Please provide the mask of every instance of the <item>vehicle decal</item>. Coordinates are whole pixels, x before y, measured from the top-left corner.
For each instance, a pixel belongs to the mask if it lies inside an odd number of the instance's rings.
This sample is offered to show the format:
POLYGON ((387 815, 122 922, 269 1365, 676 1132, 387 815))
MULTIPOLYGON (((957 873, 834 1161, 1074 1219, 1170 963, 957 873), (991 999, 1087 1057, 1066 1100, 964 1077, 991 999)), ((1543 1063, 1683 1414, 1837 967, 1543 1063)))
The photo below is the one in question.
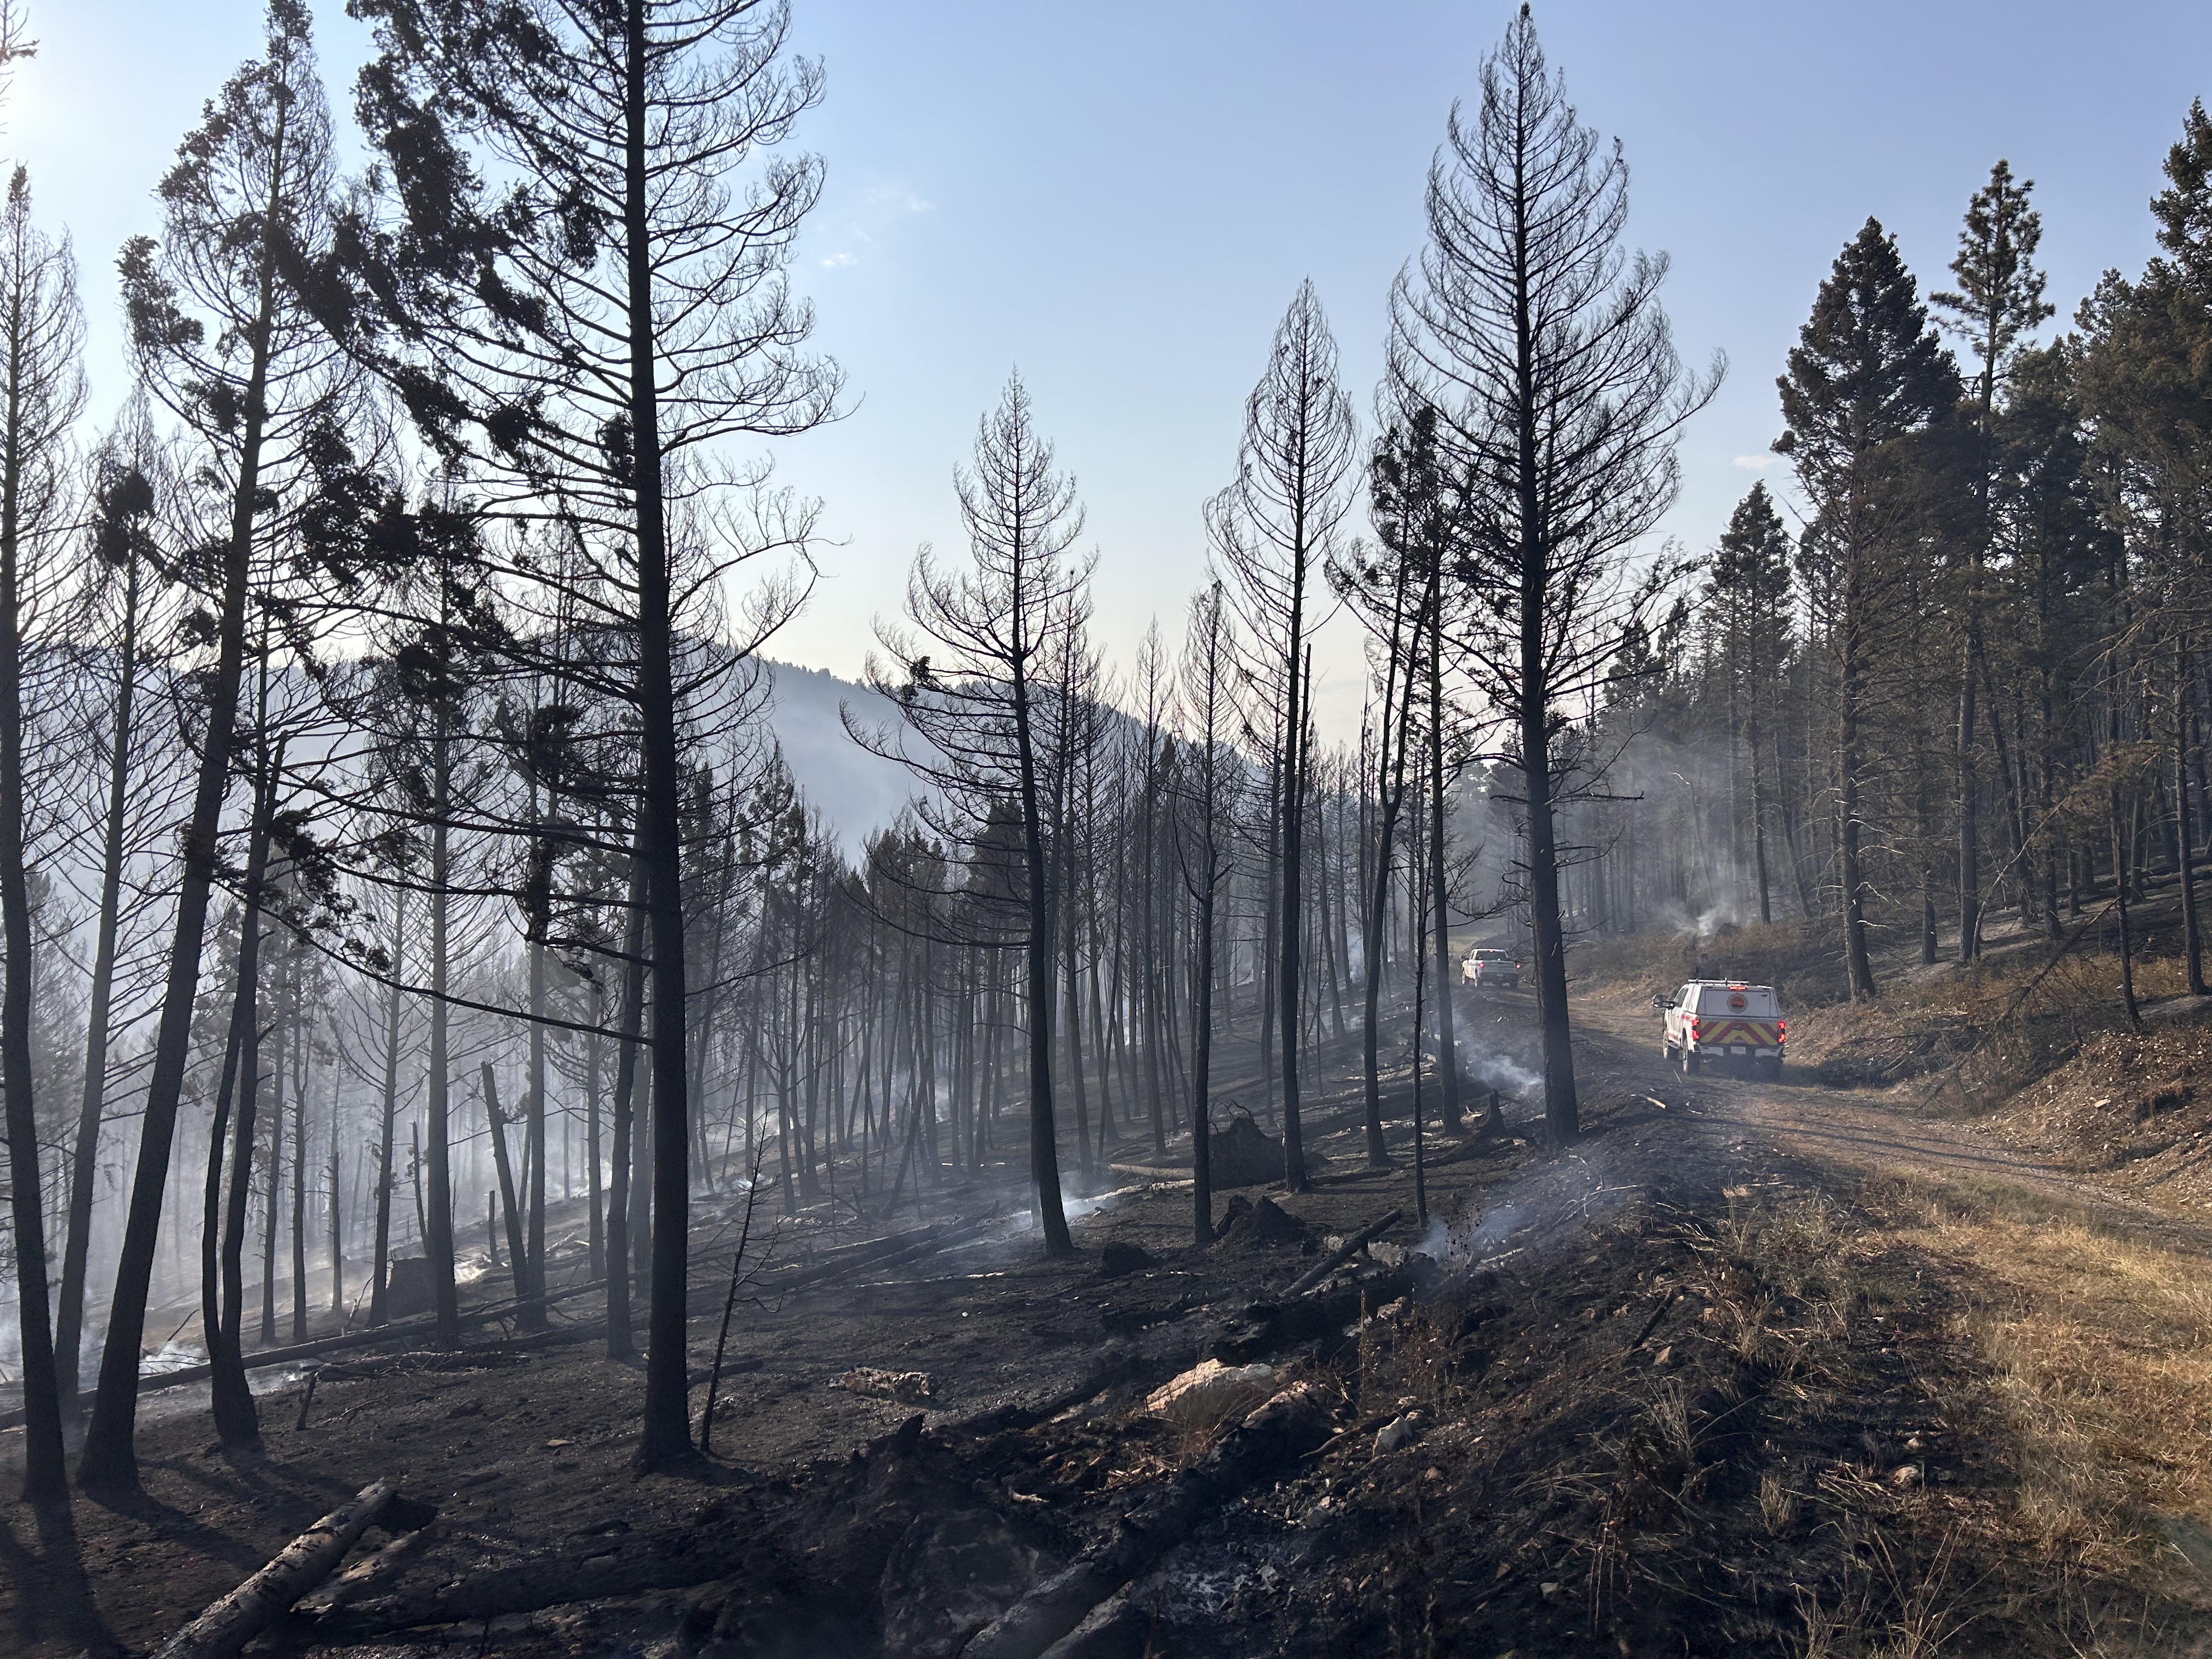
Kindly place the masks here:
POLYGON ((1713 1024, 1694 1039, 1699 1047, 1740 1043, 1767 1048, 1781 1047, 1783 1040, 1776 1022, 1745 1019, 1724 1019, 1713 1024))

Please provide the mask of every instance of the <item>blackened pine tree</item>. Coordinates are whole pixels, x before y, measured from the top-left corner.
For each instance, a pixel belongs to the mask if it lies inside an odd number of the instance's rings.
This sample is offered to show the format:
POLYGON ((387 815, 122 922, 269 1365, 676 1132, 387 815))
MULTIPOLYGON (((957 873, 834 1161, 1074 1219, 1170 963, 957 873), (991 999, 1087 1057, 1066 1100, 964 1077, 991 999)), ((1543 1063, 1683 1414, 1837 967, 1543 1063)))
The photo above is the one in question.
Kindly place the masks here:
MULTIPOLYGON (((1433 1001, 1437 1018, 1443 1130, 1457 1134, 1461 1127, 1460 1076, 1455 1036, 1449 930, 1452 890, 1449 823, 1446 806, 1451 785, 1474 743, 1451 729, 1459 723, 1459 712, 1447 692, 1447 678, 1455 671, 1448 646, 1446 623, 1451 610, 1451 543, 1439 536, 1427 543, 1420 568, 1425 598, 1426 627, 1414 635, 1426 708, 1425 729, 1428 819, 1426 835, 1429 866, 1426 877, 1437 988, 1433 1001)), ((1421 1141, 1416 1121, 1415 1146, 1418 1177, 1421 1141)))
POLYGON ((56 1327, 57 1364, 65 1403, 77 1396, 93 1208, 115 1016, 117 969, 126 908, 124 878, 127 854, 140 849, 149 805, 160 799, 135 765, 146 742, 139 710, 141 663, 146 641, 164 619, 157 609, 167 565, 162 515, 179 493, 167 447, 155 429, 148 398, 134 395, 119 424, 93 462, 89 525, 89 578, 80 589, 80 611, 73 620, 96 683, 110 681, 83 708, 106 770, 93 951, 87 1008, 82 1091, 71 1151, 69 1207, 56 1327))
POLYGON ((528 1299, 518 1317, 524 1328, 544 1329, 545 1166, 549 973, 548 948, 553 926, 556 889, 569 838, 562 834, 561 798, 578 761, 573 739, 582 710, 562 700, 544 676, 532 676, 523 702, 501 699, 490 724, 514 774, 513 787, 524 797, 519 815, 531 831, 521 859, 520 879, 514 884, 523 925, 527 986, 527 1071, 521 1115, 525 1137, 524 1251, 514 1264, 517 1295, 528 1299))
POLYGON ((1362 895, 1363 1034, 1366 1157, 1370 1168, 1389 1165, 1382 1115, 1380 1075, 1381 988, 1395 853, 1406 795, 1419 642, 1434 633, 1434 617, 1446 568, 1456 551, 1455 500, 1438 448, 1437 410, 1425 404, 1386 424, 1370 457, 1370 517, 1376 539, 1331 565, 1331 579, 1369 633, 1369 655, 1379 698, 1370 719, 1374 769, 1362 787, 1372 793, 1374 847, 1367 892, 1362 895))
MULTIPOLYGON (((44 611, 51 617, 58 542, 71 514, 65 441, 85 398, 80 357, 82 331, 74 259, 66 240, 56 241, 33 223, 27 173, 18 167, 0 210, 0 925, 6 984, 0 998, 0 1084, 4 1101, 26 1417, 25 1497, 40 1504, 66 1498, 61 1392, 54 1361, 33 1059, 34 986, 33 839, 27 798, 38 762, 36 657, 45 653, 26 647, 44 611)), ((0 17, 0 60, 9 52, 3 17, 0 17)))
POLYGON ((1541 1015, 1547 1127, 1555 1142, 1572 1139, 1579 1125, 1567 1003, 1558 817, 1563 783, 1553 751, 1569 726, 1566 709, 1601 684, 1628 620, 1645 609, 1668 572, 1633 569, 1629 550, 1656 526, 1678 495, 1677 434, 1717 388, 1722 368, 1686 380, 1658 295, 1667 259, 1622 252, 1628 172, 1617 143, 1609 151, 1576 117, 1559 78, 1550 76, 1526 4, 1482 68, 1480 105, 1471 124, 1455 108, 1425 191, 1429 243, 1393 289, 1390 362, 1397 403, 1437 406, 1443 447, 1470 489, 1454 629, 1477 685, 1501 716, 1527 799, 1526 890, 1541 1015))
MULTIPOLYGON (((362 855, 377 866, 368 885, 368 909, 378 921, 378 908, 390 918, 381 937, 358 946, 357 958, 386 982, 380 986, 381 1062, 375 1139, 370 1156, 375 1168, 367 1323, 373 1329, 387 1322, 394 1167, 404 1019, 407 1004, 404 981, 411 964, 409 945, 410 903, 421 854, 420 839, 404 827, 369 833, 362 855)), ((393 777, 392 744, 387 741, 368 757, 369 793, 404 797, 404 786, 393 777)))
MULTIPOLYGON (((617 0, 580 7, 522 0, 487 9, 473 0, 357 0, 354 9, 374 22, 381 54, 362 72, 359 105, 404 220, 363 230, 360 270, 376 304, 422 351, 395 367, 395 379, 423 426, 513 513, 558 515, 598 568, 605 621, 635 641, 629 693, 640 723, 641 807, 636 847, 650 926, 653 1150, 652 1305, 641 1468, 691 1462, 684 1345, 690 1163, 677 658, 686 600, 720 584, 732 565, 776 546, 804 548, 811 517, 703 515, 718 537, 687 550, 672 532, 672 507, 764 484, 763 471, 733 471, 714 460, 724 441, 801 432, 830 416, 839 381, 835 368, 806 354, 811 311, 792 296, 783 274, 793 237, 819 191, 818 162, 775 153, 820 91, 818 67, 787 53, 788 9, 769 0, 617 0)), ((766 632, 797 602, 794 588, 760 613, 766 632)))
POLYGON ((1103 1167, 1107 1119, 1102 1048, 1100 1127, 1094 1153, 1082 1047, 1080 948, 1084 939, 1079 913, 1091 909, 1082 899, 1094 890, 1097 832, 1096 765, 1106 742, 1109 718, 1103 661, 1090 641, 1079 613, 1053 631, 1057 643, 1044 676, 1049 689, 1042 706, 1043 751, 1048 757, 1048 836, 1052 854, 1052 888, 1060 915, 1058 943, 1062 955, 1062 1040, 1073 1100, 1079 1168, 1089 1177, 1103 1167))
MULTIPOLYGON (((1167 1119, 1174 1108, 1163 1097, 1160 1075, 1161 1013, 1152 991, 1164 958, 1163 901, 1171 906, 1175 896, 1162 876, 1163 785, 1169 781, 1165 729, 1174 694, 1173 678, 1156 617, 1139 643, 1133 677, 1134 722, 1125 731, 1113 779, 1120 832, 1119 848, 1132 877, 1115 909, 1117 940, 1128 927, 1131 1045, 1141 1038, 1145 1058, 1141 1080, 1156 1159, 1166 1158, 1167 1119)), ((1125 1047, 1124 1081, 1134 1091, 1139 1079, 1130 1075, 1125 1047)))
POLYGON ((1301 283, 1273 337, 1267 370, 1248 398, 1236 480, 1207 504, 1205 516, 1228 600, 1240 624, 1256 702, 1255 726, 1274 732, 1273 781, 1267 835, 1274 938, 1274 999, 1262 1013, 1262 1051, 1269 1042, 1271 1020, 1279 1029, 1285 1176, 1293 1192, 1309 1185, 1300 1115, 1304 883, 1310 715, 1305 696, 1310 638, 1319 621, 1314 606, 1328 592, 1319 580, 1351 502, 1346 485, 1354 458, 1356 422, 1339 380, 1337 348, 1310 281, 1301 283))
POLYGON ((1849 984, 1855 999, 1877 995, 1867 945, 1867 913, 1872 890, 1863 844, 1869 757, 1865 718, 1877 650, 1907 585, 1894 580, 1924 508, 1923 459, 1912 442, 1956 409, 1960 385, 1891 236, 1872 218, 1838 256, 1778 381, 1787 428, 1774 447, 1790 459, 1814 513, 1800 544, 1800 563, 1832 659, 1838 781, 1838 845, 1849 984))
MULTIPOLYGON (((324 676, 324 698, 362 742, 368 761, 346 785, 323 781, 323 793, 352 817, 347 852, 357 883, 382 892, 378 908, 427 920, 427 949, 357 935, 349 947, 355 968, 386 988, 386 1118, 394 1104, 401 997, 420 998, 425 1006, 428 1056, 421 1170, 427 1188, 422 1245, 429 1273, 436 1346, 459 1344, 451 1161, 453 1101, 452 1026, 457 968, 480 928, 486 881, 478 867, 483 798, 495 764, 478 729, 492 684, 506 664, 510 635, 478 507, 441 479, 410 503, 394 477, 355 477, 355 488, 326 495, 318 534, 374 550, 373 579, 352 597, 352 623, 368 647, 358 659, 324 676)), ((376 1265, 369 1290, 372 1322, 385 1313, 392 1164, 385 1156, 376 1187, 376 1265)))
POLYGON ((259 1099, 260 958, 264 938, 275 793, 282 755, 270 749, 269 655, 264 623, 249 752, 254 786, 247 822, 247 839, 231 1011, 210 1140, 202 1239, 204 1334, 210 1358, 211 1413, 222 1445, 249 1446, 259 1438, 258 1418, 243 1364, 240 1331, 243 1297, 242 1257, 259 1099), (224 1202, 223 1133, 228 1124, 231 1136, 228 1203, 224 1202))
POLYGON ((1961 630, 1956 740, 1960 959, 1970 962, 1979 956, 1981 893, 1978 766, 1977 746, 1978 701, 1984 669, 1988 568, 1996 528, 1991 496, 1998 457, 1996 426, 1999 390, 2021 349, 2055 308, 2044 299, 2045 278, 2033 263, 2041 234, 2040 216, 2027 205, 2033 182, 2014 179, 2007 161, 1995 163, 1987 184, 1971 198, 1951 268, 1960 289, 1930 295, 1929 303, 1970 355, 1977 450, 1972 483, 1977 521, 1966 550, 1958 612, 1961 630))
POLYGON ((1747 750, 1753 864, 1761 923, 1772 921, 1772 906, 1767 837, 1768 798, 1764 757, 1768 732, 1765 712, 1778 705, 1781 676, 1790 649, 1792 542, 1763 483, 1757 482, 1737 505, 1717 548, 1709 583, 1722 621, 1732 763, 1738 748, 1747 750))
POLYGON ((1194 1241, 1200 1248, 1212 1243, 1210 1104, 1214 988, 1219 901, 1234 869, 1234 813, 1244 780, 1244 766, 1231 737, 1237 726, 1237 675, 1233 628, 1222 585, 1218 580, 1193 595, 1176 691, 1176 725, 1182 749, 1169 773, 1176 809, 1170 828, 1178 868, 1195 908, 1196 958, 1192 978, 1193 1063, 1191 1081, 1194 1241))
POLYGON ((847 714, 847 727, 863 745, 902 763, 930 793, 922 807, 928 826, 971 860, 969 890, 988 915, 1004 917, 1001 944, 1018 939, 1026 970, 1024 1006, 1029 1054, 1031 1178, 1047 1254, 1062 1257, 1074 1251, 1061 1200, 1052 1071, 1055 940, 1048 792, 1056 758, 1047 750, 1046 705, 1053 695, 1052 671, 1086 617, 1091 560, 1068 556, 1084 524, 1073 479, 1057 470, 1052 448, 1036 432, 1027 389, 1012 376, 998 409, 980 422, 974 468, 956 480, 963 519, 969 535, 972 566, 947 568, 926 548, 917 556, 906 596, 907 625, 878 624, 884 659, 871 659, 868 684, 898 703, 899 726, 872 730, 847 714))
POLYGON ((137 1485, 134 1437, 141 1340, 179 1101, 190 1055, 192 1016, 233 757, 252 564, 270 510, 344 386, 338 348, 317 319, 331 222, 332 177, 329 125, 312 46, 308 11, 298 0, 271 0, 264 50, 222 87, 158 189, 165 219, 162 241, 134 239, 119 260, 134 354, 147 386, 195 434, 228 525, 204 550, 196 580, 210 600, 202 621, 214 654, 206 673, 197 782, 184 839, 174 930, 99 1383, 78 1477, 87 1488, 137 1485))

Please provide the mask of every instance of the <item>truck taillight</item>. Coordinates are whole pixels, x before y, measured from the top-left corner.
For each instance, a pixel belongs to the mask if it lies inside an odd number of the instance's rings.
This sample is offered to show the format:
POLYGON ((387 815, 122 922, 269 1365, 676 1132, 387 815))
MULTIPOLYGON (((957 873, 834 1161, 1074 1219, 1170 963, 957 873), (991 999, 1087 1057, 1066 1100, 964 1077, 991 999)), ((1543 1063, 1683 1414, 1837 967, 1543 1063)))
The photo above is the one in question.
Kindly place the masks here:
POLYGON ((1778 1039, 1786 1037, 1786 1020, 1778 1020, 1776 1023, 1778 1039))
POLYGON ((1691 1036, 1693 1040, 1702 1040, 1702 1018, 1693 1017, 1691 1025, 1691 1036))

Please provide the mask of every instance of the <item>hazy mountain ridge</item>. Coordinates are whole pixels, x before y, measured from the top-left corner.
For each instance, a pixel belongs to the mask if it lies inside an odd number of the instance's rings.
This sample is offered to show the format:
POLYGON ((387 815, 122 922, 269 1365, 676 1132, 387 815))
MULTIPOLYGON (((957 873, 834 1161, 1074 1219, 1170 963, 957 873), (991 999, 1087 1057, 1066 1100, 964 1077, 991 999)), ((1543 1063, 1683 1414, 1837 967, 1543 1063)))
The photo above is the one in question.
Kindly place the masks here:
POLYGON ((903 767, 864 750, 847 732, 841 717, 841 706, 848 704, 868 723, 896 723, 897 710, 890 699, 825 671, 777 662, 767 662, 775 686, 769 720, 794 779, 812 805, 834 825, 848 856, 857 857, 867 836, 892 822, 914 793, 914 781, 903 767))

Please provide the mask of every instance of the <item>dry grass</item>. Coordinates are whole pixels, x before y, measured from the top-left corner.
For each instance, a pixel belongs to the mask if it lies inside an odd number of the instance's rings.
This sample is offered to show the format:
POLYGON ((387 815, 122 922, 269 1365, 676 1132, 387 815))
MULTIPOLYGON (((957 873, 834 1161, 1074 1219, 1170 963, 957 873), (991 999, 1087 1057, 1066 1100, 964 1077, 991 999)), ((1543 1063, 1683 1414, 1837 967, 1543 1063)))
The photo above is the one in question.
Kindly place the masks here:
MULTIPOLYGON (((1883 1086, 1911 1083, 1923 1107, 1951 1112, 1980 1112, 2045 1077, 2084 1049, 2125 1027, 2118 963, 2110 956, 2075 953, 2053 962, 2040 953, 2008 956, 1969 970, 1950 964, 1887 983, 1877 1000, 1791 1010, 1791 1063, 1834 1085, 1883 1086)), ((2184 994, 2185 972, 2178 960, 2156 958, 2137 962, 2136 975, 2137 1002, 2146 1008, 2184 994)))
POLYGON ((1397 1470, 1400 1507, 1419 1509, 1422 1460, 1480 1459, 1497 1491, 1533 1506, 1499 1522, 1478 1593, 1526 1596, 1529 1552, 1543 1556, 1547 1605, 1579 1579, 1589 1632, 1633 1632, 1658 1590, 1727 1593, 1711 1563, 1766 1589, 1735 1613, 1742 1650, 1867 1659, 2003 1651, 2027 1659, 2185 1650, 2212 1612, 2212 1471, 2197 1466, 2212 1421, 2212 1291, 2189 1256, 2121 1237, 2051 1195, 1993 1183, 1934 1184, 1883 1179, 1848 1201, 1729 1188, 1725 1210, 1596 1234, 1592 1253, 1547 1284, 1545 1296, 1424 1308, 1364 1331, 1358 1364, 1358 1425, 1338 1454, 1360 1469, 1397 1470), (1416 1401, 1437 1413, 1421 1458, 1392 1465, 1368 1455, 1362 1436, 1416 1401), (1635 1350, 1633 1334, 1670 1294, 1678 1310, 1654 1349, 1635 1350))
POLYGON ((1973 1266, 1963 1280, 1957 1328, 1986 1370, 1989 1401, 2009 1423, 2016 1448, 2018 1520, 2052 1556, 2111 1569, 2141 1559, 2160 1516, 2212 1523, 2212 1468, 2202 1454, 2212 1425, 2212 1292, 2199 1260, 2172 1249, 2124 1237, 2042 1194, 1994 1183, 1885 1180, 1869 1185, 1865 1200, 1901 1241, 1973 1266))
POLYGON ((2024 1615, 2051 1637, 2050 1653, 2113 1655, 2166 1650, 2150 1638, 2151 1607, 2204 1607, 2212 1559, 2212 1468, 2201 1454, 2212 1431, 2212 1285, 2196 1255, 2126 1236, 2051 1194, 1984 1179, 1939 1182, 1887 1178, 1868 1183, 1851 1209, 1814 1197, 1770 1206, 1740 1194, 1714 1230, 1711 1269, 1702 1285, 1723 1346, 1795 1388, 1855 1392, 1854 1358, 1872 1343, 1915 1342, 1917 1385, 1937 1412, 1945 1468, 1968 1445, 1982 1447, 1995 1481, 1975 1479, 1893 1502, 1887 1512, 1863 1482, 1881 1488, 1900 1449, 1869 1435, 1864 1453, 1820 1474, 1771 1462, 1757 1474, 1757 1516, 1767 1537, 1802 1548, 1820 1528, 1840 1526, 1857 1538, 1855 1571, 1799 1595, 1797 1649, 1802 1655, 1914 1659, 1960 1650, 1968 1624, 1995 1613, 2009 1626, 2024 1615), (1950 1515, 1942 1541, 1912 1533, 1950 1515))
POLYGON ((1759 1488, 1759 1503, 1763 1524, 1769 1535, 1778 1539, 1786 1537, 1796 1529, 1802 1510, 1802 1496, 1792 1487, 1784 1471, 1771 1468, 1761 1473, 1759 1488))
POLYGON ((1831 1602, 1801 1585, 1797 1597, 1797 1613, 1803 1624, 1796 1645, 1801 1659, 1934 1659, 1948 1650, 1973 1620, 1960 1611, 1961 1601, 1953 1583, 1958 1542, 1956 1531, 1947 1533, 1930 1553, 1901 1559, 1884 1530, 1868 1527, 1863 1541, 1867 1565, 1850 1589, 1831 1602))
POLYGON ((2201 1015, 2160 1019, 2143 1034, 2117 1030, 2092 1036, 2054 1069, 2006 1099, 1990 1115, 1989 1126, 2008 1140, 2049 1161, 2166 1206, 2185 1210, 2212 1209, 2212 1022, 2201 1015))

